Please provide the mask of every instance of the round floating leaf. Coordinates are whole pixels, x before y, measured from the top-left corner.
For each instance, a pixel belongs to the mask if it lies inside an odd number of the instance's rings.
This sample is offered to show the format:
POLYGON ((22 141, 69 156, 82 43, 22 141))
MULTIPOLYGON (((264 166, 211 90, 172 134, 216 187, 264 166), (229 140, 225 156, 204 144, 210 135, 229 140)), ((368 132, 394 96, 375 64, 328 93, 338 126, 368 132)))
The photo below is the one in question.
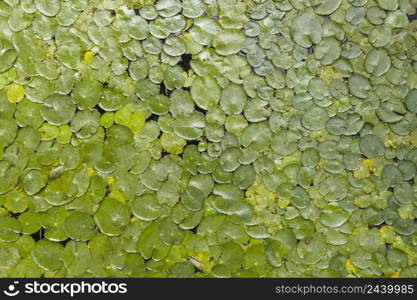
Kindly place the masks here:
POLYGON ((149 32, 149 27, 147 21, 142 18, 139 16, 134 16, 126 25, 127 31, 132 38, 135 39, 139 40, 143 40, 148 36, 149 32))
POLYGON ((18 220, 20 224, 21 228, 21 231, 26 234, 31 235, 39 231, 41 227, 41 216, 39 213, 31 212, 25 212, 20 215, 19 214, 18 220))
POLYGON ((209 45, 214 37, 221 31, 221 27, 218 22, 214 19, 207 16, 201 16, 203 17, 195 18, 193 26, 190 30, 190 33, 193 39, 198 43, 202 45, 209 45))
POLYGON ((158 218, 161 214, 161 206, 158 201, 156 197, 152 194, 145 194, 143 195, 135 198, 133 202, 132 203, 132 213, 138 218, 145 221, 152 221, 158 218))
POLYGON ((19 222, 14 218, 7 216, 0 216, 0 240, 6 242, 12 242, 16 241, 19 237, 19 234, 21 230, 21 226, 19 222))
POLYGON ((204 13, 205 9, 205 7, 203 1, 199 0, 185 0, 183 1, 182 2, 182 13, 188 18, 196 18, 200 16, 204 13))
POLYGON ((399 168, 403 174, 403 176, 405 180, 409 180, 413 178, 415 175, 417 171, 417 169, 414 163, 410 161, 403 161, 399 166, 399 168))
POLYGON ((148 60, 136 60, 129 64, 129 75, 135 80, 139 80, 144 79, 148 76, 149 70, 149 63, 146 61, 148 60))
POLYGON ((164 44, 163 49, 168 55, 173 56, 180 56, 184 54, 186 50, 186 46, 182 40, 180 38, 176 37, 170 37, 168 38, 167 38, 164 44))
MULTIPOLYGON (((17 138, 16 137, 16 142, 20 144, 24 149, 30 152, 30 151, 34 151, 38 146, 40 142, 40 133, 35 129, 31 127, 27 127, 19 130, 17 138)), ((21 156, 24 157, 24 155, 21 156)))
POLYGON ((161 223, 159 228, 161 241, 166 245, 171 246, 169 245, 177 244, 181 243, 184 237, 184 231, 178 227, 178 225, 173 222, 170 218, 165 218, 161 223))
POLYGON ((42 105, 30 101, 24 98, 17 106, 15 114, 15 118, 19 126, 24 127, 29 126, 34 128, 38 128, 44 121, 44 119, 41 114, 41 109, 42 105))
POLYGON ((60 10, 61 6, 61 1, 59 0, 36 0, 35 3, 38 11, 46 16, 51 17, 56 16, 60 10))
POLYGON ((313 107, 304 114, 303 113, 302 122, 303 126, 308 129, 313 130, 319 130, 324 128, 327 121, 329 119, 327 111, 323 108, 317 107, 313 107))
POLYGON ((215 79, 209 76, 204 77, 199 77, 194 80, 191 89, 191 95, 196 104, 200 107, 207 110, 212 104, 217 104, 219 100, 221 95, 221 91, 220 87, 215 79))
POLYGON ((245 106, 246 104, 246 95, 243 89, 240 85, 235 84, 231 84, 226 87, 222 91, 220 99, 220 104, 224 112, 228 114, 240 114, 245 106))
POLYGON ((5 51, 0 53, 0 73, 2 73, 10 69, 13 65, 16 60, 18 53, 15 49, 9 49, 5 51))
POLYGON ((22 100, 24 96, 24 91, 25 93, 23 86, 22 86, 18 84, 13 84, 8 88, 7 93, 7 97, 10 102, 14 103, 18 102, 22 100))
POLYGON ((387 259, 389 263, 394 270, 400 270, 408 266, 408 258, 407 254, 400 250, 399 249, 391 248, 390 250, 389 248, 387 255, 387 259))
POLYGON ((55 271, 59 269, 62 265, 63 247, 58 243, 52 242, 48 240, 42 239, 35 244, 31 251, 32 257, 36 264, 41 268, 48 271, 55 271))
POLYGON ((313 148, 307 148, 302 154, 301 161, 303 165, 309 168, 314 168, 318 163, 320 159, 320 158, 319 154, 317 150, 313 148))
POLYGON ((95 224, 94 220, 92 216, 88 214, 79 212, 74 212, 68 216, 65 220, 64 225, 65 231, 69 237, 75 240, 82 241, 87 241, 91 239, 95 233, 95 224))
POLYGON ((157 261, 161 260, 167 256, 170 249, 170 247, 163 243, 160 238, 159 223, 151 223, 141 234, 138 241, 138 245, 139 251, 144 258, 147 259, 152 258, 157 261))
POLYGON ((394 185, 398 184, 403 181, 403 175, 401 171, 397 166, 391 165, 386 165, 382 170, 382 178, 385 182, 391 186, 396 186, 394 185))
POLYGON ((417 89, 414 89, 409 91, 405 99, 405 103, 407 107, 408 110, 413 113, 417 113, 417 89))
POLYGON ((383 143, 381 139, 378 137, 374 135, 369 134, 362 137, 362 138, 359 145, 362 154, 369 158, 374 158, 380 156, 382 156, 385 152, 385 148, 383 143))
POLYGON ((114 18, 114 17, 111 12, 111 11, 104 9, 98 9, 94 11, 94 14, 93 19, 96 25, 100 27, 104 27, 109 25, 113 22, 114 18))
POLYGON ((14 140, 17 134, 17 130, 18 128, 14 119, 5 118, 1 118, 0 121, 0 144, 4 147, 12 143, 14 140))
POLYGON ((0 267, 3 277, 263 277, 352 277, 415 276, 413 250, 416 244, 416 165, 417 65, 415 61, 415 28, 413 0, 342 0, 278 1, 129 0, 120 8, 117 1, 6 0, 0 3, 0 204, 0 267))
POLYGON ((217 53, 224 56, 233 54, 239 52, 241 49, 241 44, 245 38, 244 34, 240 30, 234 29, 225 29, 218 34, 214 36, 213 41, 213 45, 217 53))
POLYGON ((74 87, 73 91, 72 96, 73 101, 78 104, 81 108, 86 109, 90 109, 99 103, 100 99, 102 95, 102 85, 98 81, 91 78, 87 78, 77 82, 74 87))
POLYGON ((393 223, 393 227, 394 229, 398 234, 406 236, 411 235, 416 231, 416 228, 414 220, 408 219, 404 219, 400 217, 398 217, 393 223))
POLYGON ((69 122, 73 117, 75 113, 76 107, 72 102, 70 97, 56 94, 49 97, 45 100, 42 108, 41 113, 44 119, 49 123, 53 125, 63 125, 69 122))
POLYGON ((112 236, 116 236, 121 234, 122 228, 128 224, 130 220, 130 214, 128 209, 125 205, 118 201, 111 198, 108 198, 102 202, 98 211, 94 216, 94 218, 100 231, 107 235, 112 236))
POLYGON ((350 77, 349 76, 348 86, 351 93, 353 95, 359 98, 366 98, 368 92, 371 88, 371 86, 368 79, 360 75, 355 74, 350 77))
POLYGON ((157 115, 161 115, 165 114, 169 111, 170 103, 170 98, 164 95, 160 94, 151 96, 147 101, 146 100, 149 109, 151 112, 157 115))
POLYGON ((332 64, 335 60, 339 58, 341 53, 341 48, 339 43, 336 39, 332 38, 324 38, 315 48, 314 55, 316 59, 320 60, 321 64, 324 65, 328 65, 332 64))
POLYGON ((320 21, 318 17, 311 13, 303 13, 293 18, 291 25, 291 33, 294 40, 299 46, 306 48, 310 47, 313 44, 317 44, 321 41, 322 37, 322 27, 320 21))
POLYGON ((71 131, 75 133, 79 138, 87 138, 94 134, 97 130, 99 125, 99 113, 96 111, 78 111, 75 115, 71 121, 71 125, 70 127, 71 131))
POLYGON ((20 8, 18 7, 13 9, 8 20, 8 24, 10 28, 14 31, 18 32, 23 30, 27 28, 31 24, 33 19, 33 15, 29 14, 27 14, 20 8))
POLYGON ((14 190, 10 192, 5 196, 5 200, 3 205, 9 212, 14 213, 21 213, 25 211, 28 207, 28 198, 25 193, 20 192, 22 191, 16 190, 14 190))
POLYGON ((393 11, 397 9, 398 7, 398 0, 391 0, 393 1, 387 0, 378 0, 378 5, 382 8, 386 10, 393 11))
POLYGON ((186 143, 185 139, 183 139, 174 134, 164 133, 163 133, 161 137, 161 144, 164 150, 169 153, 176 154, 176 155, 181 154, 186 143))
POLYGON ((308 238, 303 240, 298 243, 297 252, 300 259, 306 264, 311 265, 316 263, 321 260, 326 251, 327 245, 322 236, 317 235, 312 238, 308 238))
POLYGON ((295 152, 297 148, 298 135, 295 133, 291 131, 282 131, 272 137, 272 147, 275 152, 281 155, 289 155, 295 152))
POLYGON ((387 45, 390 41, 392 37, 392 32, 391 28, 387 27, 377 27, 371 31, 369 35, 368 39, 373 46, 376 47, 383 47, 387 45))
POLYGON ((20 174, 20 170, 6 161, 2 160, 4 161, 0 161, 0 194, 3 194, 9 192, 17 183, 19 179, 20 174))
POLYGON ((64 266, 67 270, 67 272, 73 276, 80 276, 88 269, 91 262, 91 254, 87 244, 85 243, 71 241, 67 243, 63 252, 63 260, 64 266))
POLYGON ((327 176, 327 177, 323 179, 322 178, 319 186, 319 190, 322 195, 324 195, 327 201, 332 202, 339 201, 345 197, 347 192, 349 188, 349 184, 347 180, 344 176, 340 175, 333 175, 331 176, 327 176))
POLYGON ((385 50, 372 50, 372 51, 368 53, 366 57, 364 62, 367 72, 372 74, 375 76, 379 77, 386 73, 389 69, 391 65, 391 60, 385 50))
POLYGON ((13 268, 17 265, 21 259, 19 252, 19 248, 13 246, 9 246, 3 245, 0 249, 0 260, 1 258, 0 268, 5 271, 11 270, 13 268))
POLYGON ((325 226, 333 228, 342 226, 348 219, 349 217, 349 213, 345 211, 344 211, 336 204, 330 204, 323 210, 321 212, 319 220, 325 226))
POLYGON ((342 0, 314 0, 312 3, 313 7, 314 5, 314 10, 316 14, 323 15, 328 15, 332 14, 335 10, 337 10, 340 5, 342 2, 342 0))
POLYGON ((394 192, 395 199, 401 204, 404 205, 409 203, 413 200, 414 196, 414 192, 412 186, 407 182, 405 182, 400 185, 395 187, 394 192))
POLYGON ((323 99, 329 96, 329 89, 325 81, 320 79, 316 79, 314 78, 312 79, 311 79, 308 86, 309 90, 309 93, 316 99, 322 100, 323 99))
POLYGON ((194 266, 192 263, 188 262, 177 262, 171 267, 170 272, 170 277, 177 278, 192 278, 194 274, 195 271, 194 266))

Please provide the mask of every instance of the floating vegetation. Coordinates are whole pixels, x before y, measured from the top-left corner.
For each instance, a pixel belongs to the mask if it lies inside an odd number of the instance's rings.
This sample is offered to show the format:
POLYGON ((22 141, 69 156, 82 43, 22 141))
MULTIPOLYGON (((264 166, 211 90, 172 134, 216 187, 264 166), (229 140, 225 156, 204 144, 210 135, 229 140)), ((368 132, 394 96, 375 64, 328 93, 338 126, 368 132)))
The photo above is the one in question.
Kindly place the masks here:
POLYGON ((0 277, 405 277, 417 277, 417 0, 32 0, 5 0, 0 3, 0 277))

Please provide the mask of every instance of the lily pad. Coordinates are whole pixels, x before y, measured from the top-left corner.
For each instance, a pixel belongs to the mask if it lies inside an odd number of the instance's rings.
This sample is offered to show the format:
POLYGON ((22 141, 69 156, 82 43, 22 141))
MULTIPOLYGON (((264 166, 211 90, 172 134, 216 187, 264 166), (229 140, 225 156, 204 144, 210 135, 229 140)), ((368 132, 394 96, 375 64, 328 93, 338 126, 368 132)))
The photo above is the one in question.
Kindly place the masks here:
POLYGON ((161 206, 158 202, 157 198, 152 194, 145 194, 143 195, 135 198, 133 202, 132 203, 132 213, 138 218, 145 221, 152 221, 156 219, 160 216, 161 212, 161 206))
POLYGON ((304 13, 297 16, 292 20, 291 27, 291 33, 293 37, 295 42, 300 46, 306 48, 310 47, 313 44, 317 44, 321 41, 322 37, 322 27, 320 21, 318 17, 311 13, 304 13))
POLYGON ((100 231, 107 235, 112 236, 116 236, 121 234, 123 227, 127 225, 130 220, 130 216, 128 208, 123 204, 118 201, 111 198, 107 198, 109 199, 104 200, 100 206, 100 208, 94 216, 95 221, 100 231))
POLYGON ((382 156, 385 152, 385 148, 383 143, 381 139, 378 137, 370 134, 365 136, 361 139, 359 146, 361 151, 366 157, 370 158, 374 158, 378 156, 382 156))
POLYGON ((42 108, 41 113, 43 117, 46 121, 52 125, 63 125, 71 121, 75 113, 76 107, 68 96, 58 95, 57 94, 49 97, 45 100, 42 108))
POLYGON ((220 98, 221 94, 220 87, 215 79, 209 76, 204 77, 199 77, 194 80, 191 89, 191 95, 196 104, 200 107, 207 110, 212 104, 217 104, 220 98))
POLYGON ((33 248, 32 247, 31 253, 32 257, 37 265, 41 268, 45 270, 51 271, 55 271, 59 269, 62 265, 63 247, 58 243, 53 242, 43 239, 41 241, 37 242, 33 248))
POLYGON ((46 0, 36 0, 35 2, 37 10, 41 13, 45 15, 45 16, 52 17, 58 14, 60 10, 61 6, 61 1, 59 0, 50 0, 52 1, 46 0))
POLYGON ((82 241, 87 241, 91 239, 95 233, 95 223, 93 217, 85 213, 78 212, 74 212, 68 216, 65 220, 64 227, 66 232, 69 237, 75 240, 82 241))

